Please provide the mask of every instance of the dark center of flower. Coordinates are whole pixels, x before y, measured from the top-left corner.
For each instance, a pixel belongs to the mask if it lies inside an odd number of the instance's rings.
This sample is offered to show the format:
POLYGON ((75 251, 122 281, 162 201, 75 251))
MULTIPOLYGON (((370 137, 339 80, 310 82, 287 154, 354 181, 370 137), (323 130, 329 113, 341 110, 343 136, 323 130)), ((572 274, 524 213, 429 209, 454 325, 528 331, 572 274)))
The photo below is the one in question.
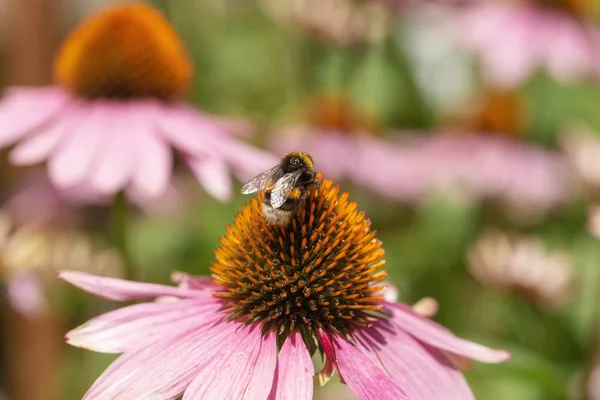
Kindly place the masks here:
POLYGON ((117 99, 140 98, 157 98, 161 100, 175 100, 188 90, 192 76, 192 68, 180 39, 168 22, 158 10, 142 4, 132 4, 116 7, 85 20, 66 39, 55 60, 55 79, 57 83, 79 96, 86 98, 110 98, 117 99))
POLYGON ((509 136, 517 136, 522 133, 523 127, 523 106, 521 98, 514 92, 489 92, 480 104, 480 108, 466 124, 468 129, 475 132, 488 133, 509 136))
POLYGON ((362 133, 371 133, 379 131, 379 124, 375 116, 362 109, 341 93, 325 93, 318 95, 309 101, 306 110, 306 117, 311 125, 326 131, 332 131, 349 134, 362 133))
POLYGON ((224 288, 215 295, 224 300, 225 307, 233 318, 239 318, 249 323, 262 323, 264 328, 276 327, 280 335, 285 336, 290 330, 298 329, 305 338, 314 336, 315 328, 322 328, 330 332, 345 334, 357 327, 370 325, 382 301, 382 287, 376 284, 386 278, 387 272, 381 270, 385 264, 383 248, 364 213, 357 211, 357 204, 349 201, 347 193, 339 195, 339 188, 332 186, 331 180, 323 180, 319 188, 312 189, 305 202, 294 209, 291 221, 286 226, 270 225, 263 217, 260 203, 262 195, 244 207, 235 217, 234 224, 228 227, 226 236, 221 239, 222 246, 215 251, 216 260, 211 267, 215 282, 224 288))
POLYGON ((587 12, 590 1, 588 0, 530 0, 537 4, 541 6, 550 8, 566 12, 576 16, 582 16, 587 12))

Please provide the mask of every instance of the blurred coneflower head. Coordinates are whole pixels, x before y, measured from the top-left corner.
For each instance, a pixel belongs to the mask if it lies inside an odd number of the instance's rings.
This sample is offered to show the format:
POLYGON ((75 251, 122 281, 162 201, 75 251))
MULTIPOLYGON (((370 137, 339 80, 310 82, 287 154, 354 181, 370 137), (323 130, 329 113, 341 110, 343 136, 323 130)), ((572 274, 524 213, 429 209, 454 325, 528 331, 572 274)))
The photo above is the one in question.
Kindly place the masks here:
POLYGON ((111 196, 123 190, 138 197, 154 198, 165 191, 171 178, 174 154, 190 167, 204 188, 217 199, 227 199, 231 193, 230 169, 245 178, 265 169, 274 162, 269 154, 244 144, 237 136, 248 130, 245 124, 208 115, 185 103, 183 98, 193 78, 193 67, 179 37, 163 15, 156 9, 144 4, 129 4, 110 8, 86 19, 67 37, 55 59, 55 86, 40 88, 9 88, 0 106, 0 148, 17 144, 10 154, 10 161, 17 165, 28 165, 47 161, 50 180, 61 189, 81 187, 100 196, 111 196))
POLYGON ((89 240, 84 235, 65 231, 59 231, 39 226, 15 226, 7 214, 3 211, 0 215, 0 280, 6 284, 8 298, 12 307, 19 312, 28 317, 36 316, 49 310, 48 291, 53 289, 56 283, 56 275, 59 270, 65 268, 120 278, 123 274, 121 259, 118 254, 110 250, 97 251, 89 240))
POLYGON ((507 88, 519 86, 541 68, 545 69, 558 80, 567 81, 579 80, 590 77, 598 79, 597 59, 600 55, 600 33, 589 13, 593 2, 588 0, 531 0, 511 1, 494 0, 490 1, 472 1, 470 5, 463 8, 464 15, 457 20, 459 41, 477 56, 481 63, 483 75, 491 84, 507 88))
POLYGON ((517 293, 525 297, 537 305, 550 308, 563 306, 572 296, 572 261, 569 254, 564 251, 551 251, 546 249, 540 239, 535 237, 511 237, 499 231, 491 230, 482 235, 469 249, 468 256, 469 269, 472 275, 483 285, 517 293))
POLYGON ((226 231, 211 267, 212 279, 176 274, 177 287, 104 278, 78 272, 62 271, 62 278, 92 293, 118 301, 156 298, 160 300, 129 306, 95 318, 67 334, 67 341, 76 346, 109 353, 123 353, 104 373, 86 394, 84 399, 168 399, 183 395, 183 399, 312 399, 314 385, 323 385, 336 373, 360 399, 389 400, 437 398, 473 399, 473 395, 453 360, 468 358, 494 363, 506 360, 510 354, 461 339, 407 306, 396 302, 393 287, 381 283, 386 276, 383 246, 365 215, 332 181, 319 177, 320 187, 312 189, 304 204, 295 208, 290 222, 284 226, 269 224, 262 215, 260 195, 242 208, 226 231), (318 350, 325 359, 323 370, 316 373, 311 358, 318 350))

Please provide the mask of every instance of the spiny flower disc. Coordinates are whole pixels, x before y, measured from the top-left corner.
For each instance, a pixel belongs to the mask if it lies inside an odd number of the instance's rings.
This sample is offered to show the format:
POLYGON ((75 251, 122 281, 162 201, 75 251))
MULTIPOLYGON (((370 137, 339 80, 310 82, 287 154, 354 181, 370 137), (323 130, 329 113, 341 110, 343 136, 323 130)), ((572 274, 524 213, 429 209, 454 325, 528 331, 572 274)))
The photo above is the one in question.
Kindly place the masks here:
POLYGON ((225 306, 234 318, 241 318, 249 323, 262 322, 265 329, 275 325, 281 334, 298 328, 305 338, 317 328, 322 328, 334 333, 346 334, 354 328, 370 324, 383 299, 381 286, 376 285, 388 275, 381 270, 385 264, 383 248, 364 213, 357 211, 357 203, 348 201, 348 193, 339 194, 339 187, 331 185, 333 181, 319 177, 320 187, 312 190, 303 205, 294 208, 292 220, 286 226, 270 225, 263 217, 260 204, 261 195, 245 205, 235 218, 234 224, 227 227, 227 235, 221 239, 222 246, 215 251, 216 260, 211 267, 215 282, 224 288, 215 295, 224 300, 225 306))
POLYGON ((176 33, 165 18, 158 10, 142 4, 130 4, 116 7, 94 16, 82 22, 65 41, 55 60, 55 80, 61 85, 83 98, 112 98, 121 99, 145 97, 172 100, 184 94, 190 84, 192 76, 192 68, 183 45, 176 33))

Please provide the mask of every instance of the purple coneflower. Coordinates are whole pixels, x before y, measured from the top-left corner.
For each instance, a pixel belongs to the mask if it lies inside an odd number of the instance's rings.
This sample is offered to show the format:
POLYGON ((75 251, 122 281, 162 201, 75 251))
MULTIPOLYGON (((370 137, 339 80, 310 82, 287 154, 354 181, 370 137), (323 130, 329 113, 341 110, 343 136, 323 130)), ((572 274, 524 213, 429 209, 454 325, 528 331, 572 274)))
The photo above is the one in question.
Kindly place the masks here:
POLYGON ((401 146, 396 146, 377 135, 381 130, 381 124, 373 112, 356 104, 349 96, 341 92, 321 92, 314 95, 300 110, 293 121, 279 127, 274 132, 269 146, 277 153, 285 153, 298 149, 309 152, 319 161, 319 167, 326 175, 336 179, 352 181, 381 195, 404 199, 413 199, 423 193, 423 186, 419 183, 417 166, 401 146), (387 172, 397 173, 393 182, 389 182, 387 172))
POLYGON ((507 352, 488 348, 456 337, 449 331, 415 312, 411 307, 398 303, 384 289, 384 251, 366 216, 330 180, 319 177, 320 188, 312 190, 303 207, 295 209, 290 223, 285 226, 270 226, 261 215, 260 197, 243 206, 215 253, 216 258, 211 267, 213 279, 176 275, 177 287, 104 278, 78 272, 63 271, 62 278, 94 294, 117 301, 127 301, 152 298, 157 300, 125 307, 95 318, 67 334, 68 342, 76 346, 108 353, 123 353, 92 386, 84 399, 171 399, 183 394, 183 399, 312 399, 314 385, 322 385, 336 372, 354 393, 363 399, 381 400, 422 399, 473 399, 472 394, 463 376, 452 360, 467 358, 493 363, 506 361, 510 356, 507 352), (311 357, 318 351, 326 358, 324 368, 316 374, 311 357))
POLYGON ((522 84, 539 68, 545 68, 557 79, 567 81, 589 77, 597 77, 600 52, 600 32, 592 20, 586 17, 592 2, 585 0, 523 0, 521 1, 483 1, 475 2, 465 9, 465 18, 460 20, 460 39, 468 49, 476 53, 481 61, 484 75, 491 83, 506 87, 513 87, 522 84))
POLYGON ((468 252, 469 269, 475 278, 484 285, 518 293, 538 305, 550 308, 563 306, 571 297, 572 293, 572 261, 570 255, 564 251, 551 251, 546 249, 540 239, 535 237, 513 237, 494 230, 485 232, 473 245, 468 252))
POLYGON ((154 197, 162 193, 169 183, 173 166, 173 151, 188 164, 206 190, 218 199, 227 199, 231 194, 230 168, 245 178, 268 167, 274 160, 267 154, 244 144, 234 137, 243 131, 242 124, 201 113, 181 100, 191 83, 193 69, 180 39, 161 13, 148 5, 130 4, 111 8, 87 19, 69 35, 57 55, 55 62, 55 86, 40 88, 11 88, 0 105, 0 148, 18 143, 9 155, 12 164, 27 165, 47 161, 50 180, 60 188, 84 187, 101 195, 112 195, 124 189, 142 197, 154 197))

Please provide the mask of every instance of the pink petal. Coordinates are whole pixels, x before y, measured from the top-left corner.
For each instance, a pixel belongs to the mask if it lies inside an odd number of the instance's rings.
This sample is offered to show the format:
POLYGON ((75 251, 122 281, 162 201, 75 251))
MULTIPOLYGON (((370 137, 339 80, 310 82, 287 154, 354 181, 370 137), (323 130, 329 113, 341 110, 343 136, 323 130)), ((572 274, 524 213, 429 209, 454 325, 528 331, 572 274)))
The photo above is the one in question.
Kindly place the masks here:
POLYGON ((160 138, 157 132, 153 132, 153 128, 140 122, 136 126, 132 126, 129 134, 132 135, 134 155, 134 167, 132 183, 134 189, 141 197, 150 198, 156 197, 165 191, 171 178, 172 162, 172 153, 168 144, 160 138))
POLYGON ((483 362, 494 363, 499 363, 507 360, 512 357, 507 351, 492 349, 457 337, 448 330, 440 325, 417 314, 409 307, 405 305, 396 303, 392 303, 392 316, 391 321, 400 329, 405 331, 420 341, 449 352, 483 362))
POLYGON ((226 201, 230 199, 232 194, 232 184, 227 165, 220 159, 214 157, 194 158, 188 157, 190 167, 199 181, 200 183, 209 194, 218 200, 222 201, 226 201))
POLYGON ((45 88, 40 88, 9 91, 0 104, 0 148, 11 144, 53 118, 69 101, 69 97, 67 93, 55 87, 49 87, 45 88))
POLYGON ((334 349, 338 370, 341 377, 351 390, 363 400, 407 400, 409 399, 399 386, 386 375, 381 366, 377 364, 367 355, 362 347, 351 343, 347 339, 333 336, 331 339, 334 349))
POLYGON ((45 295, 41 275, 36 271, 28 271, 19 273, 8 281, 6 292, 7 297, 12 307, 18 312, 29 318, 34 318, 39 317, 45 313, 48 309, 48 302, 45 295))
POLYGON ((143 303, 121 308, 94 318, 67 333, 66 340, 71 345, 95 351, 109 353, 120 353, 137 349, 145 346, 169 334, 176 325, 179 329, 184 325, 192 324, 199 327, 222 318, 222 314, 218 313, 221 304, 212 299, 198 299, 194 298, 176 301, 143 303))
POLYGON ((314 368, 311 357, 305 345, 299 332, 293 331, 287 338, 279 354, 273 387, 268 400, 311 400, 313 397, 313 382, 314 368))
POLYGON ((101 108, 90 104, 86 104, 77 111, 81 120, 81 124, 75 129, 71 130, 61 143, 54 151, 49 160, 49 174, 50 178, 54 184, 62 188, 67 188, 75 185, 81 182, 87 174, 99 146, 103 139, 104 131, 101 108))
POLYGON ((205 400, 240 399, 250 399, 254 400, 265 399, 269 392, 272 385, 276 361, 276 343, 274 333, 268 333, 263 339, 259 326, 239 327, 219 346, 219 350, 212 360, 203 366, 194 380, 185 392, 182 400, 190 400, 201 399, 205 400))
POLYGON ((164 285, 136 282, 107 277, 102 277, 78 271, 61 271, 58 277, 82 289, 98 296, 117 301, 128 301, 163 296, 188 297, 208 297, 213 295, 209 292, 190 289, 173 287, 164 285))
POLYGON ((403 389, 408 397, 412 399, 436 399, 461 400, 474 399, 473 395, 462 374, 437 350, 429 349, 409 335, 382 322, 360 336, 362 344, 375 353, 376 359, 380 360, 391 378, 403 389))
POLYGON ((178 284, 179 287, 198 290, 210 290, 221 289, 222 287, 217 285, 213 282, 212 278, 207 276, 194 276, 180 271, 176 271, 171 274, 171 281, 178 284))
POLYGON ((65 106, 64 110, 60 113, 52 123, 42 128, 38 132, 23 140, 10 154, 11 162, 18 165, 25 165, 38 163, 44 161, 64 138, 66 137, 82 122, 80 116, 76 113, 71 113, 77 109, 75 106, 65 106))
POLYGON ((237 323, 230 322, 217 325, 204 326, 195 328, 187 326, 183 329, 174 326, 170 334, 145 347, 125 353, 112 363, 84 396, 84 400, 145 399, 172 399, 183 393, 204 366, 210 363, 222 350, 224 344, 228 343, 239 327, 237 323))
POLYGON ((210 137, 229 136, 222 132, 218 124, 211 124, 207 120, 197 117, 196 112, 190 107, 183 104, 173 106, 161 111, 163 117, 156 119, 156 123, 159 128, 161 133, 170 144, 182 152, 195 155, 208 154, 212 153, 212 146, 210 142, 206 141, 206 137, 210 137))
POLYGON ((383 292, 384 300, 391 303, 396 302, 398 299, 398 289, 396 286, 389 282, 385 281, 385 282, 378 283, 377 286, 382 286, 384 287, 383 292))
POLYGON ((130 132, 131 116, 127 107, 120 111, 115 104, 111 107, 107 107, 104 116, 107 120, 107 124, 103 146, 99 154, 91 172, 90 183, 93 188, 104 194, 113 194, 123 187, 131 177, 133 172, 134 162, 133 157, 135 144, 132 139, 130 132))

